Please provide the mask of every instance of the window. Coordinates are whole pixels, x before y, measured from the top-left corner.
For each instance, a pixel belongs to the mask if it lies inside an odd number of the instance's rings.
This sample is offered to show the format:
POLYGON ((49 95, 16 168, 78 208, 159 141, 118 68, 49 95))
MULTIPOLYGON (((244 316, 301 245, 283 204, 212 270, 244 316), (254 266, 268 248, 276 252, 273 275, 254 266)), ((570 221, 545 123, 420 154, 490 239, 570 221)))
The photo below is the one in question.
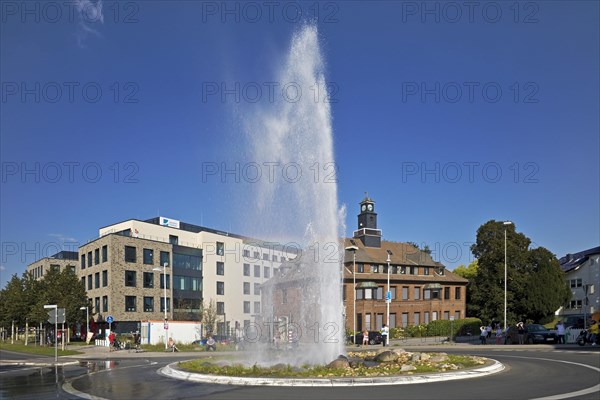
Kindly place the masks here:
POLYGON ((131 246, 125 246, 125 262, 130 262, 135 263, 136 261, 136 248, 131 246))
POLYGON ((571 300, 570 305, 570 309, 581 309, 582 307, 582 300, 571 300))
POLYGON ((405 312, 403 312, 401 317, 402 319, 401 321, 402 327, 407 327, 408 325, 408 323, 409 313, 405 312))
POLYGON ((216 289, 217 295, 224 295, 224 282, 218 281, 216 283, 216 289))
POLYGON ((217 262, 216 265, 216 274, 221 276, 224 275, 224 263, 222 262, 217 262))
POLYGON ((81 256, 81 269, 85 269, 86 267, 86 256, 87 255, 83 254, 81 256))
POLYGON ((461 288, 459 287, 455 287, 455 299, 459 300, 461 297, 461 288))
POLYGON ((404 286, 406 287, 402 287, 402 300, 408 300, 409 298, 409 293, 408 295, 409 287, 404 286))
POLYGON ((582 287, 582 279, 574 279, 570 280, 570 286, 571 288, 582 287))
POLYGON ((146 265, 152 265, 154 264, 153 259, 153 250, 151 249, 145 249, 144 247, 143 252, 143 263, 146 265))
POLYGON ((260 265, 255 265, 254 268, 254 277, 260 277, 260 265))
POLYGON ((401 266, 400 269, 400 274, 406 274, 406 268, 405 266, 401 266))
POLYGON ((414 275, 415 273, 415 268, 416 267, 413 266, 409 267, 409 273, 410 275, 414 275))
POLYGON ((450 318, 450 312, 448 311, 444 311, 444 314, 443 319, 445 320, 449 320, 450 318))
POLYGON ((88 284, 88 290, 92 290, 92 274, 91 274, 90 275, 89 274, 87 278, 88 284))
POLYGON ((430 270, 429 267, 424 267, 424 275, 428 275, 430 274, 430 270))
POLYGON ((364 273, 364 264, 357 264, 357 273, 364 273))
POLYGON ((428 312, 424 312, 424 324, 428 324, 430 321, 430 313, 428 312))
POLYGON ((243 313, 248 314, 250 313, 250 301, 244 301, 243 304, 243 313))
POLYGON ((417 312, 413 313, 413 325, 419 325, 420 323, 420 312, 417 312))
POLYGON ((254 283, 254 295, 260 295, 260 284, 258 283, 254 283))
POLYGON ((92 253, 90 250, 87 255, 87 266, 88 268, 92 266, 92 253))
POLYGON ((96 313, 99 313, 100 311, 100 297, 96 297, 94 300, 94 309, 96 313))
POLYGON ((367 299, 372 299, 372 289, 368 288, 364 290, 364 298, 367 299))
POLYGON ((83 277, 81 277, 81 282, 84 288, 85 288, 86 279, 85 276, 83 277))
POLYGON ((394 266, 390 267, 392 268, 391 270, 391 274, 398 274, 398 266, 394 266))
POLYGON ((395 300, 396 298, 396 288, 397 287, 394 286, 390 287, 391 297, 392 300, 395 300))
POLYGON ((425 300, 427 300, 431 299, 431 290, 429 289, 425 289, 423 292, 423 296, 425 300))
POLYGON ((389 328, 395 328, 396 326, 396 315, 395 313, 391 313, 389 316, 389 328))
POLYGON ((244 249, 243 252, 243 257, 244 259, 248 259, 250 256, 250 251, 248 249, 244 249))
POLYGON ((217 302, 216 305, 216 311, 217 315, 224 315, 225 313, 225 307, 224 302, 217 302))
POLYGON ((460 319, 461 312, 459 311, 461 310, 456 310, 455 313, 455 318, 456 320, 460 319))
POLYGON ((363 297, 364 293, 363 294, 363 289, 356 289, 356 298, 357 300, 361 300, 365 297, 363 297))
POLYGON ((70 270, 69 271, 75 274, 76 272, 76 267, 71 265, 70 265, 66 267, 70 270))
POLYGON ((98 289, 99 287, 100 289, 100 274, 98 271, 94 276, 94 288, 98 289))
POLYGON ((243 294, 248 295, 250 294, 250 283, 248 282, 243 282, 243 294))
POLYGON ((431 298, 434 299, 439 299, 440 297, 440 291, 439 289, 435 289, 431 291, 431 298))
POLYGON ((282 289, 282 303, 285 304, 286 304, 288 299, 287 298, 287 289, 282 289))
POLYGON ((432 314, 432 321, 434 321, 438 319, 437 315, 437 311, 433 311, 432 314))
POLYGON ((267 261, 269 260, 268 253, 263 253, 263 260, 267 261))
POLYGON ((220 256, 223 256, 224 254, 224 243, 220 242, 216 242, 216 254, 220 256))
POLYGON ((136 285, 136 271, 126 270, 125 273, 125 286, 131 287, 135 287, 136 285))
MULTIPOLYGON (((182 290, 201 291, 201 278, 196 277, 184 276, 174 275, 173 280, 173 288, 176 290, 182 290)), ((179 307, 174 307, 177 308, 179 307)))
POLYGON ((94 265, 98 265, 100 262, 100 251, 99 249, 95 249, 94 254, 94 265))
POLYGON ((161 273, 160 276, 160 289, 164 289, 165 287, 165 279, 166 281, 166 289, 170 289, 170 274, 166 274, 166 275, 161 273))
POLYGON ((379 287, 375 289, 373 289, 374 293, 374 298, 378 300, 383 300, 384 287, 379 287))
POLYGON ((160 265, 163 266, 166 264, 167 266, 170 265, 170 253, 165 251, 160 251, 160 265))
POLYGON ((270 267, 264 267, 264 277, 265 279, 269 279, 270 277, 270 267))
POLYGON ((450 298, 450 287, 444 287, 444 298, 445 300, 449 300, 450 298))
MULTIPOLYGON (((160 300, 160 311, 164 313, 165 311, 165 297, 161 297, 160 300)), ((168 312, 169 312, 171 307, 170 304, 170 298, 166 298, 167 313, 168 312)))
POLYGON ((153 302, 154 298, 145 296, 143 299, 143 302, 144 312, 153 312, 154 310, 154 304, 153 302))
POLYGON ((153 288, 154 286, 154 273, 150 272, 144 272, 143 275, 143 287, 146 288, 153 288))
POLYGON ((375 315, 375 329, 380 331, 383 325, 383 314, 381 313, 379 313, 375 315))
POLYGON ((254 314, 260 314, 260 303, 259 301, 255 301, 254 304, 254 314))
POLYGON ((125 311, 128 312, 135 312, 136 310, 136 297, 134 296, 125 296, 125 311))
POLYGON ((253 259, 256 260, 260 260, 260 253, 258 251, 254 251, 253 254, 253 259))
POLYGON ((273 254, 272 256, 272 260, 273 262, 277 262, 278 260, 278 259, 277 255, 273 254))
POLYGON ((103 271, 102 272, 102 287, 107 287, 108 285, 108 272, 109 271, 105 270, 103 271))
POLYGON ((413 299, 416 300, 420 300, 420 295, 421 287, 414 287, 413 292, 413 299))
POLYGON ((243 276, 250 276, 250 264, 245 263, 244 265, 243 263, 243 276))
POLYGON ((103 296, 102 299, 102 312, 108 312, 108 296, 103 296))
POLYGON ((102 262, 107 262, 108 260, 108 249, 107 245, 103 245, 105 246, 102 246, 102 262))
POLYGON ((371 330, 371 314, 367 314, 369 313, 365 314, 365 327, 367 330, 371 330))
POLYGON ((169 243, 173 245, 178 245, 178 236, 173 235, 169 235, 169 243))
POLYGON ((173 255, 173 266, 179 268, 197 270, 201 270, 201 257, 196 255, 192 255, 175 253, 173 255))
POLYGON ((377 265, 371 265, 371 272, 374 273, 379 273, 379 266, 377 265))

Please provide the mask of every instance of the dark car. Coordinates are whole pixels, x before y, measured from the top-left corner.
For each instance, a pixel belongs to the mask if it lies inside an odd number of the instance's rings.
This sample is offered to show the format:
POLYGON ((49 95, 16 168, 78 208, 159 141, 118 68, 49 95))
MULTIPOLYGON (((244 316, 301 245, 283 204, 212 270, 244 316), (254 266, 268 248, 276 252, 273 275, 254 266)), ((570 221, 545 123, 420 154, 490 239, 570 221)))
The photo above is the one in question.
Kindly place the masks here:
MULTIPOLYGON (((538 324, 530 324, 525 326, 524 343, 530 344, 539 343, 558 343, 558 337, 555 331, 551 331, 542 325, 538 324)), ((505 344, 519 344, 518 335, 518 328, 515 326, 511 326, 506 334, 505 340, 505 344)))
MULTIPOLYGON (((383 337, 380 332, 376 331, 370 331, 368 332, 369 344, 374 345, 383 343, 383 337)), ((362 332, 361 332, 355 335, 355 343, 360 346, 363 342, 363 336, 364 336, 362 332)), ((353 337, 352 336, 348 336, 347 340, 349 343, 353 343, 353 337)))

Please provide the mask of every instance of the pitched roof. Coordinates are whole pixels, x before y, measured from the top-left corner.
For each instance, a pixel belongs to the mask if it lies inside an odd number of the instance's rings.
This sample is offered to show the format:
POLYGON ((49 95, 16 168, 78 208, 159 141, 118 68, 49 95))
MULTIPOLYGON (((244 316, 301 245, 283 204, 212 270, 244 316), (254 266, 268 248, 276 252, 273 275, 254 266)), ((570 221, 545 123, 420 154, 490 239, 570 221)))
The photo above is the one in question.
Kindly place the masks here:
POLYGON ((600 246, 593 248, 589 249, 576 253, 567 255, 559 259, 560 266, 563 271, 567 272, 577 268, 588 260, 590 255, 600 254, 600 246))
MULTIPOLYGON (((361 240, 354 238, 344 238, 344 248, 355 245, 358 249, 356 252, 356 262, 360 263, 379 264, 384 264, 387 262, 388 250, 392 253, 390 259, 393 265, 417 266, 443 267, 443 264, 437 262, 432 259, 431 255, 418 249, 411 244, 407 243, 388 241, 381 241, 381 248, 369 247, 364 246, 361 240)), ((345 251, 344 263, 349 263, 353 262, 353 256, 352 251, 345 251)))

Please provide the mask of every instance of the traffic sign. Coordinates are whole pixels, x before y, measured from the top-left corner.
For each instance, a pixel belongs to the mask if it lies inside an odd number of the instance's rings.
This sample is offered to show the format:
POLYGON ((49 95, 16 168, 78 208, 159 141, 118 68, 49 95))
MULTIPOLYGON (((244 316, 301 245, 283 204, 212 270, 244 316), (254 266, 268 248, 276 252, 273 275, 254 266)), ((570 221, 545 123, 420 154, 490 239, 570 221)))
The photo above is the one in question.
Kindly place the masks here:
POLYGON ((169 329, 168 324, 168 322, 165 322, 164 325, 164 329, 167 330, 169 329))
POLYGON ((49 317, 48 322, 52 324, 56 323, 59 324, 65 323, 65 309, 63 308, 59 308, 57 309, 50 309, 47 313, 49 317))
POLYGON ((106 317, 106 322, 110 324, 114 321, 113 316, 110 316, 110 315, 106 317))
POLYGON ((386 303, 391 303, 391 291, 387 291, 386 296, 386 303))

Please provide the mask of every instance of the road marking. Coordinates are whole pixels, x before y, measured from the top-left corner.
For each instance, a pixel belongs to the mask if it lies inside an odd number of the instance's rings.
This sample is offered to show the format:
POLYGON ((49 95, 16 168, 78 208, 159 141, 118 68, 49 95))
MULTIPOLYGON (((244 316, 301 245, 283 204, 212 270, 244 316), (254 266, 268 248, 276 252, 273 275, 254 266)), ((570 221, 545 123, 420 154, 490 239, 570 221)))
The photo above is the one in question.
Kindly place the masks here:
MULTIPOLYGON (((570 392, 562 394, 544 397, 532 399, 533 400, 555 400, 581 396, 591 394, 597 394, 600 390, 600 384, 598 384, 589 388, 588 388, 573 392, 570 392)), ((591 369, 600 373, 600 369, 589 365, 573 362, 561 360, 548 359, 544 358, 527 357, 511 356, 505 356, 512 358, 520 358, 530 360, 539 360, 555 362, 570 364, 587 368, 591 369)))

